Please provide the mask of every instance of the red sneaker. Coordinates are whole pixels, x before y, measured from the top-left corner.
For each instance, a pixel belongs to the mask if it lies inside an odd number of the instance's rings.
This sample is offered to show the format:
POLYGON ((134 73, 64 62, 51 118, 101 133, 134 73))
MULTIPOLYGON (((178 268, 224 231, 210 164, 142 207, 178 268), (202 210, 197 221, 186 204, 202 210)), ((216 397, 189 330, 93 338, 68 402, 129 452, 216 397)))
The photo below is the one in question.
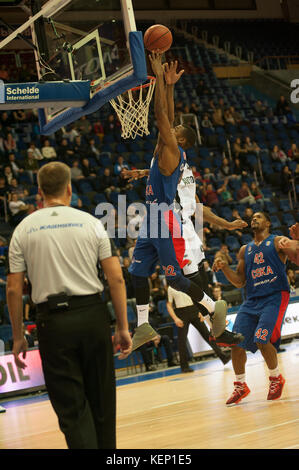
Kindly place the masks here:
POLYGON ((275 400, 280 398, 282 393, 283 387, 285 383, 285 379, 283 378, 281 374, 277 377, 269 377, 270 382, 268 396, 267 395, 267 400, 275 400))
POLYGON ((233 392, 229 399, 227 400, 226 405, 232 405, 237 404, 250 393, 250 390, 245 382, 244 383, 238 382, 234 382, 234 387, 235 387, 233 392))

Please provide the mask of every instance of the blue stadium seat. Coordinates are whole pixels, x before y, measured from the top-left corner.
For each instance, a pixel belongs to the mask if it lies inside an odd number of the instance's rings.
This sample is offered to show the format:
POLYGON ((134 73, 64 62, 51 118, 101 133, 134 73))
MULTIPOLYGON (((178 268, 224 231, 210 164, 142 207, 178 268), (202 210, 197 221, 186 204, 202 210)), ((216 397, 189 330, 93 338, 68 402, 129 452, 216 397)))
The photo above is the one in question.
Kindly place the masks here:
POLYGON ((282 217, 283 223, 289 227, 296 223, 295 219, 293 215, 293 214, 286 212, 288 213, 283 213, 282 217))
POLYGON ((164 317, 170 316, 169 315, 166 304, 167 304, 167 301, 165 300, 161 300, 157 302, 158 312, 164 317))
POLYGON ((279 206, 282 211, 287 212, 291 210, 290 204, 288 199, 283 199, 279 201, 279 206))
POLYGON ((235 251, 240 249, 240 244, 238 240, 235 236, 231 235, 228 235, 225 240, 226 243, 230 251, 235 251))
POLYGON ((281 227, 281 223, 278 217, 274 215, 272 215, 270 216, 271 224, 272 228, 274 229, 279 228, 281 227))
POLYGON ((220 249, 221 245, 221 240, 219 238, 215 237, 211 237, 208 241, 207 244, 211 249, 216 250, 220 249))

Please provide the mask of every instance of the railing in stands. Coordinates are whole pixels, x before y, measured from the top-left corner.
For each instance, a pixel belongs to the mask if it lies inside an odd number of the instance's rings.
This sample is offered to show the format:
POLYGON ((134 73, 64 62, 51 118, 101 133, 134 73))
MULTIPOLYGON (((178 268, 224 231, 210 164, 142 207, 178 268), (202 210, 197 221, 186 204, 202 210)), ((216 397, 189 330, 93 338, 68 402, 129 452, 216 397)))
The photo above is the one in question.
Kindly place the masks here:
POLYGON ((299 67, 299 55, 291 55, 293 56, 287 55, 280 55, 276 56, 265 56, 255 61, 253 64, 257 66, 263 67, 263 62, 265 62, 266 70, 270 70, 274 68, 270 66, 270 61, 274 61, 275 60, 277 61, 278 69, 285 69, 287 64, 288 65, 298 65, 299 67), (280 66, 282 65, 281 60, 284 61, 285 66, 280 66))

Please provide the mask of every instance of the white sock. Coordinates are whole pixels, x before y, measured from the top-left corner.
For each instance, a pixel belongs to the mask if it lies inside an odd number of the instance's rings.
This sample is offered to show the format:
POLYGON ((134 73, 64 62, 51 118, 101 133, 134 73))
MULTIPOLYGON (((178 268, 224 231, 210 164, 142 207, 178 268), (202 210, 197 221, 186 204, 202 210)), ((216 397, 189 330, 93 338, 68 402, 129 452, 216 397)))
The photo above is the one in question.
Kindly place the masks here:
POLYGON ((239 382, 244 383, 245 381, 245 372, 244 374, 236 375, 236 381, 239 382))
POLYGON ((203 305, 209 312, 210 314, 214 312, 215 310, 215 303, 205 292, 203 298, 199 303, 203 305))
POLYGON ((280 374, 278 366, 277 368, 273 369, 274 370, 269 369, 270 378, 271 377, 278 377, 280 374))
POLYGON ((137 305, 137 316, 138 318, 137 323, 137 327, 138 327, 144 323, 148 323, 149 315, 149 304, 145 305, 137 305))

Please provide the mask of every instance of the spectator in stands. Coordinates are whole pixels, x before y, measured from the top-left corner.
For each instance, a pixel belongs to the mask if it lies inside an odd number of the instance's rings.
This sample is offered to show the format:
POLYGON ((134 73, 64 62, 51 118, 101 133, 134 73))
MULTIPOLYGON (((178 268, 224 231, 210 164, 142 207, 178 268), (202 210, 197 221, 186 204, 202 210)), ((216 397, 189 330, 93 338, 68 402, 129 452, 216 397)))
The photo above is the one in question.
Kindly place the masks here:
POLYGON ((209 184, 207 183, 213 182, 215 181, 215 177, 214 173, 211 172, 210 168, 206 167, 204 170, 204 174, 202 179, 203 183, 209 184))
POLYGON ((226 244, 222 244, 220 249, 215 255, 215 260, 217 257, 221 257, 228 265, 232 264, 232 259, 229 254, 229 250, 227 245, 226 244))
POLYGON ((60 144, 57 149, 57 155, 59 159, 63 161, 67 161, 69 159, 67 158, 72 158, 74 155, 74 151, 69 142, 66 138, 62 138, 60 144))
POLYGON ((288 151, 288 156, 291 160, 299 162, 299 150, 296 143, 293 143, 288 151))
POLYGON ((7 165, 6 165, 3 172, 6 179, 7 185, 10 185, 12 180, 14 177, 14 175, 12 171, 11 166, 7 165))
POLYGON ((5 82, 9 82, 9 76, 7 68, 8 67, 4 64, 2 64, 0 68, 0 79, 4 81, 5 82))
POLYGON ((278 145, 274 145, 273 150, 271 154, 273 160, 276 161, 283 163, 285 163, 288 159, 288 158, 284 151, 280 149, 278 145))
POLYGON ((291 110, 289 103, 283 95, 281 95, 276 105, 275 114, 279 116, 283 115, 287 115, 291 110))
POLYGON ((101 142, 103 141, 104 135, 104 128, 100 120, 98 120, 94 123, 94 127, 93 129, 95 134, 99 137, 101 142))
POLYGON ((298 184, 299 182, 299 162, 296 166, 295 173, 294 171, 295 183, 298 184))
POLYGON ((9 209, 12 215, 11 220, 12 225, 15 226, 27 215, 29 207, 23 201, 19 199, 19 197, 17 193, 13 193, 10 197, 9 205, 9 209))
POLYGON ((235 121, 236 126, 237 125, 239 125, 243 122, 243 118, 241 114, 237 111, 236 111, 234 106, 230 106, 229 109, 230 112, 235 121))
POLYGON ((9 113, 5 111, 2 111, 0 115, 0 122, 4 131, 5 135, 12 130, 13 119, 9 113))
POLYGON ((218 191, 217 189, 216 191, 211 183, 208 184, 204 183, 202 189, 202 198, 204 203, 210 207, 212 207, 219 204, 218 191))
POLYGON ((39 165, 37 160, 34 157, 34 156, 33 152, 28 152, 27 157, 25 160, 24 164, 24 168, 30 177, 32 184, 34 183, 34 175, 36 175, 39 169, 39 165))
POLYGON ((218 177, 221 179, 230 177, 232 174, 232 166, 227 158, 223 158, 221 166, 218 173, 218 177))
POLYGON ((6 179, 4 176, 0 176, 0 200, 2 200, 3 201, 8 192, 9 189, 8 186, 6 179))
POLYGON ((266 116, 267 107, 263 104, 261 100, 257 100, 254 104, 254 107, 253 105, 256 114, 260 117, 266 116))
POLYGON ((96 169, 91 167, 88 158, 83 158, 82 161, 82 172, 85 178, 93 178, 97 176, 96 171, 96 169))
POLYGON ((78 130, 81 134, 86 135, 91 134, 92 130, 92 126, 90 122, 87 117, 88 116, 83 116, 77 121, 76 126, 78 130))
POLYGON ((190 106, 189 113, 194 114, 197 116, 200 110, 199 106, 194 102, 192 102, 190 106))
POLYGON ((212 294, 214 301, 223 300, 223 296, 221 286, 219 285, 215 285, 214 287, 213 285, 212 294))
POLYGON ((237 200, 241 203, 246 203, 253 204, 255 203, 255 199, 253 195, 251 193, 247 182, 242 182, 241 188, 237 191, 237 200))
POLYGON ((212 116, 213 122, 213 124, 215 127, 220 126, 224 126, 225 124, 225 123, 223 119, 223 114, 222 109, 218 107, 214 112, 212 116))
POLYGON ((19 195, 24 194, 24 190, 23 186, 19 184, 17 178, 13 178, 9 186, 9 192, 15 192, 19 194, 19 195))
POLYGON ((63 130, 63 138, 65 138, 72 144, 73 144, 75 137, 79 136, 79 132, 78 132, 74 123, 67 127, 66 128, 64 132, 63 130))
POLYGON ((82 171, 80 167, 79 166, 79 161, 77 158, 75 161, 74 159, 71 169, 71 178, 73 181, 77 181, 81 179, 84 179, 84 176, 82 171))
POLYGON ((286 194, 290 191, 291 187, 291 183, 292 173, 288 166, 286 165, 285 165, 280 175, 280 177, 281 191, 285 194, 286 194))
POLYGON ((100 153, 101 155, 100 149, 96 146, 94 138, 90 138, 88 144, 86 151, 86 155, 90 157, 96 158, 96 159, 99 163, 100 157, 100 153))
POLYGON ((252 208, 248 207, 247 207, 244 212, 243 220, 248 224, 248 227, 250 227, 252 216, 253 216, 253 212, 252 208))
POLYGON ((236 125, 236 123, 235 119, 232 114, 230 110, 231 109, 226 109, 224 112, 224 118, 225 122, 229 124, 236 125))
POLYGON ((250 137, 248 136, 246 136, 245 139, 245 144, 244 146, 248 153, 254 154, 258 155, 261 149, 260 148, 255 141, 252 142, 250 137))
POLYGON ((238 158, 235 158, 234 160, 232 172, 232 177, 235 178, 240 179, 247 176, 247 167, 245 163, 238 158))
POLYGON ((163 358, 161 349, 164 347, 168 363, 168 367, 172 367, 177 366, 177 364, 174 359, 172 344, 168 335, 158 335, 153 341, 142 346, 138 349, 141 353, 147 371, 153 371, 157 369, 153 364, 152 352, 148 348, 154 348, 154 354, 156 357, 157 362, 163 363, 163 358))
POLYGON ((18 177, 20 173, 21 173, 24 171, 22 167, 21 169, 18 164, 16 162, 16 158, 14 153, 10 153, 8 156, 9 164, 12 170, 14 177, 18 177))
POLYGON ((108 198, 111 192, 116 190, 115 182, 115 178, 111 175, 110 168, 106 167, 104 170, 104 174, 99 177, 99 182, 101 190, 102 191, 103 191, 107 194, 108 198))
POLYGON ((228 182, 228 178, 226 178, 221 188, 220 197, 221 203, 226 204, 230 202, 233 202, 233 198, 231 193, 229 189, 227 188, 228 182))
POLYGON ((37 148, 34 142, 31 142, 29 148, 27 150, 27 157, 30 154, 32 154, 35 159, 38 160, 42 160, 44 158, 39 148, 37 148))
POLYGON ((53 159, 57 157, 56 151, 54 147, 51 144, 49 139, 46 139, 41 150, 41 151, 43 158, 48 159, 53 159))
POLYGON ((13 112, 13 118, 16 124, 17 123, 26 121, 26 115, 24 111, 19 109, 14 111, 13 112))
POLYGON ((191 167, 194 178, 196 180, 202 181, 202 178, 200 173, 197 169, 196 166, 193 166, 191 167))
POLYGON ((83 137, 80 136, 82 135, 79 135, 75 137, 72 148, 76 157, 80 158, 84 158, 86 155, 87 149, 87 145, 86 145, 83 137))
POLYGON ((250 190, 252 195, 254 196, 255 200, 256 201, 260 202, 260 203, 263 208, 264 204, 264 199, 263 194, 260 189, 256 182, 252 182, 250 186, 250 190))
POLYGON ((119 123, 116 119, 114 114, 110 114, 107 119, 106 123, 104 125, 104 134, 106 135, 110 134, 114 134, 114 135, 118 134, 120 127, 119 128, 119 123))
POLYGON ((209 112, 213 112, 216 111, 216 107, 214 103, 213 99, 209 99, 208 104, 208 110, 209 112))
POLYGON ((235 157, 238 158, 243 155, 247 155, 248 152, 246 148, 242 147, 241 138, 239 137, 237 137, 233 145, 233 149, 235 157))
POLYGON ((11 132, 10 132, 8 133, 7 133, 6 137, 4 140, 4 146, 6 150, 8 153, 12 152, 16 152, 17 150, 17 145, 15 140, 11 132))
POLYGON ((196 87, 196 92, 198 96, 202 96, 209 93, 209 91, 207 87, 204 82, 204 80, 200 79, 197 86, 196 87))
POLYGON ((201 122, 201 127, 204 128, 208 128, 214 130, 214 127, 212 121, 210 119, 208 114, 204 114, 203 118, 201 122))
POLYGON ((297 281, 296 276, 296 274, 294 270, 292 269, 288 269, 287 272, 287 276, 289 284, 291 288, 291 290, 295 290, 298 286, 299 288, 299 278, 297 281))
POLYGON ((117 161, 114 166, 114 174, 117 176, 119 176, 123 169, 130 169, 129 165, 125 162, 123 156, 120 155, 117 159, 117 161))

